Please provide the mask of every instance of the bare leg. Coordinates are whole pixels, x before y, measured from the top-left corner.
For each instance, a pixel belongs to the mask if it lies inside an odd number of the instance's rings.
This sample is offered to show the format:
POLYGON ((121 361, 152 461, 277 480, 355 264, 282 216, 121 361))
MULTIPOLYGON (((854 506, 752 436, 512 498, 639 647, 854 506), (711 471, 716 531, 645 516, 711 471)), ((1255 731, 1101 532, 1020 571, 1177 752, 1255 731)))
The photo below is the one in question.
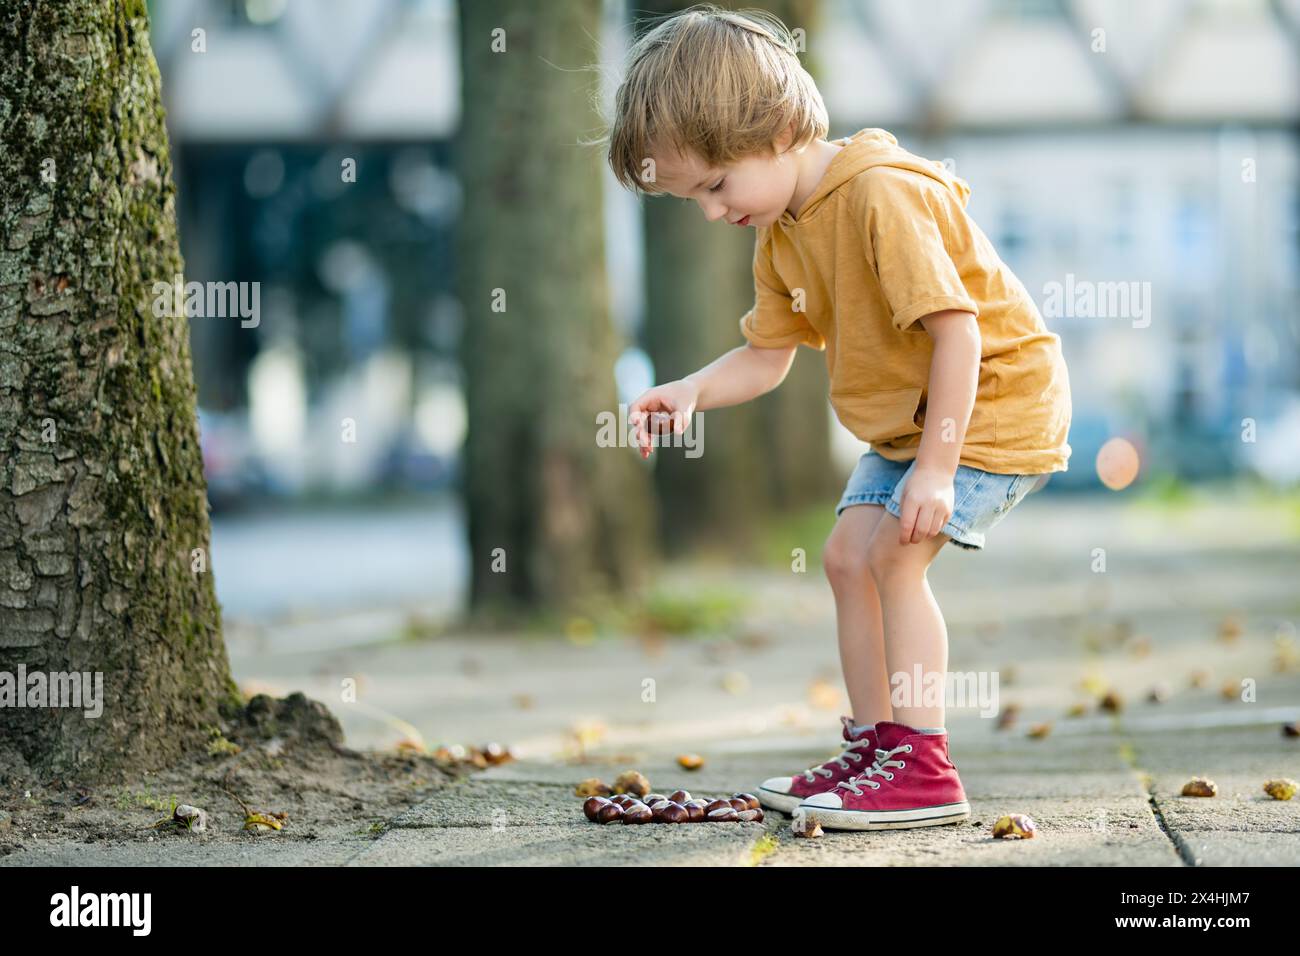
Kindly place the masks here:
POLYGON ((943 728, 944 724, 948 641, 945 621, 928 583, 926 571, 939 551, 950 538, 942 533, 915 543, 899 544, 900 522, 887 512, 875 527, 868 545, 868 567, 881 601, 885 654, 889 677, 902 673, 912 691, 902 706, 893 707, 894 720, 915 727, 943 728), (935 701, 922 694, 930 682, 938 680, 935 701), (915 668, 919 663, 923 679, 919 687, 915 680, 915 668))
POLYGON ((823 566, 835 596, 840 658, 854 720, 865 725, 892 718, 884 650, 881 604, 868 562, 868 545, 875 527, 886 514, 883 505, 853 505, 841 513, 826 543, 823 554, 823 566))

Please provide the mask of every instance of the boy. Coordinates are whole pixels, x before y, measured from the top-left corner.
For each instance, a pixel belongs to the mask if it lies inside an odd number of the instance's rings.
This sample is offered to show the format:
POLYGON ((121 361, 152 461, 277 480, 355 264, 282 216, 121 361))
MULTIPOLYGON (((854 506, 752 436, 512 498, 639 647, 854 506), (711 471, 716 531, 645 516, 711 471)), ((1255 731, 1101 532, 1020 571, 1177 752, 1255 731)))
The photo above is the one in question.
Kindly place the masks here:
POLYGON ((951 824, 970 817, 965 794, 948 752, 944 705, 916 692, 903 706, 891 706, 889 673, 946 675, 948 634, 925 572, 946 541, 968 550, 982 549, 986 533, 1048 473, 1067 470, 1071 394, 1058 336, 1049 332, 1028 293, 964 210, 971 188, 939 163, 912 155, 884 130, 867 128, 848 138, 827 142, 828 122, 820 94, 796 57, 789 32, 771 15, 702 5, 663 21, 634 45, 618 96, 607 156, 618 179, 630 188, 695 200, 709 220, 755 228, 755 306, 739 322, 746 343, 682 380, 650 388, 629 409, 644 457, 650 454, 649 418, 671 418, 673 431, 683 432, 693 411, 739 404, 780 385, 800 343, 826 353, 832 405, 841 423, 871 447, 848 480, 824 554, 824 566, 835 596, 840 657, 854 717, 843 717, 843 751, 824 765, 765 781, 758 790, 763 805, 848 830, 951 824))

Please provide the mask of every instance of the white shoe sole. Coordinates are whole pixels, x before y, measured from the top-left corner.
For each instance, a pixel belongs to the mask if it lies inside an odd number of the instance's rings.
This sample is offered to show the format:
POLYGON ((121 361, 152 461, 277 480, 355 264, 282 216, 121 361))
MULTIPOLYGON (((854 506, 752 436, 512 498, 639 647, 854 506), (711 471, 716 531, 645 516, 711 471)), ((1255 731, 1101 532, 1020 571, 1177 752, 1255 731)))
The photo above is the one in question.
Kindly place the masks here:
POLYGON ((969 803, 963 802, 913 809, 893 811, 862 811, 838 809, 801 804, 801 808, 809 823, 816 819, 824 828, 853 830, 874 830, 910 828, 958 823, 970 819, 969 803))
POLYGON ((796 807, 798 807, 805 798, 797 795, 770 790, 760 787, 755 793, 763 807, 792 815, 796 807))

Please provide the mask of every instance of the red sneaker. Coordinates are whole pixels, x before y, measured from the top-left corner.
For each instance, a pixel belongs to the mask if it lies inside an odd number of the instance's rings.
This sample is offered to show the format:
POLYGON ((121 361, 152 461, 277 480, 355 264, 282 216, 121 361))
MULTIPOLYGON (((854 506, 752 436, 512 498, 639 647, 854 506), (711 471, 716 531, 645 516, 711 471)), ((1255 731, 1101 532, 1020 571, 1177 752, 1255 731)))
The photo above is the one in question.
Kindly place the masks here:
POLYGON ((873 766, 862 773, 802 802, 798 808, 809 820, 816 819, 825 828, 856 830, 906 828, 956 823, 970 818, 970 809, 955 766, 948 755, 948 734, 923 734, 906 725, 890 721, 876 723, 877 743, 876 758, 873 766))
POLYGON ((764 807, 790 813, 805 799, 833 788, 839 783, 863 771, 871 766, 877 744, 875 727, 865 727, 858 736, 853 734, 854 720, 848 716, 842 716, 844 746, 842 752, 832 760, 794 775, 769 778, 758 787, 756 794, 764 807))

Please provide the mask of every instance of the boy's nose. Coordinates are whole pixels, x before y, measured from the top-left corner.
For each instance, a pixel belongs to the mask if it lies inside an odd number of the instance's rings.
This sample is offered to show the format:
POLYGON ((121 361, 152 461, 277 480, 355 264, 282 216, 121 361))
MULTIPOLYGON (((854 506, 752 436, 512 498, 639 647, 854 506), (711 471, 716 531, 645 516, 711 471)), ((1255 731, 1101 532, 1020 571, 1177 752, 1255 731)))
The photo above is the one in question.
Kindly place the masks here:
POLYGON ((725 208, 720 204, 700 204, 708 222, 714 222, 725 215, 725 208))

